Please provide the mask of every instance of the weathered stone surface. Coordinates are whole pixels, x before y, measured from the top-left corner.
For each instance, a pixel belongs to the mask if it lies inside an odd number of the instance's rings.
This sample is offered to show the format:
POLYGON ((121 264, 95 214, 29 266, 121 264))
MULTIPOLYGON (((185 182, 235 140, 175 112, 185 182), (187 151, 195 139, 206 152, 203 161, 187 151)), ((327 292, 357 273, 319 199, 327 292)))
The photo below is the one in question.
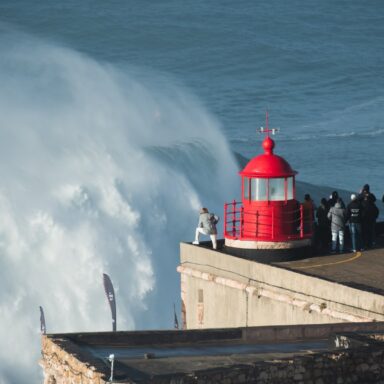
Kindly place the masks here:
POLYGON ((300 373, 296 373, 294 376, 294 380, 297 381, 299 381, 303 379, 303 375, 300 373))
MULTIPOLYGON (((252 383, 259 384, 315 384, 384 383, 384 348, 375 344, 371 347, 367 347, 312 354, 302 356, 298 355, 293 359, 285 359, 262 361, 250 361, 240 364, 226 365, 224 369, 219 368, 198 370, 192 373, 169 374, 165 377, 160 375, 141 380, 141 384, 248 384, 252 383)), ((104 367, 104 371, 92 360, 86 361, 81 354, 81 350, 77 350, 75 345, 63 342, 57 343, 48 337, 43 337, 41 366, 44 370, 44 384, 107 384, 109 377, 104 367)), ((124 384, 130 381, 123 381, 124 384)))

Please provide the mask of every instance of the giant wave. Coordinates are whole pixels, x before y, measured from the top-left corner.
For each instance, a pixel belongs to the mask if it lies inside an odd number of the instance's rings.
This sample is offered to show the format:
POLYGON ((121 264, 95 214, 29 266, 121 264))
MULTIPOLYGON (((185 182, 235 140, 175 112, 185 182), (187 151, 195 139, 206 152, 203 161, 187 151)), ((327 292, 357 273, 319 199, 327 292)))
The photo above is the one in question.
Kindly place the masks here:
POLYGON ((41 382, 41 371, 38 366, 39 350, 39 304, 45 309, 48 332, 102 331, 111 329, 110 316, 102 285, 102 273, 109 273, 115 286, 118 310, 117 329, 167 328, 172 326, 173 303, 179 303, 179 281, 175 269, 178 262, 179 241, 192 239, 198 208, 203 205, 220 212, 224 201, 237 196, 238 184, 236 164, 218 123, 192 95, 163 76, 128 68, 118 68, 94 60, 70 49, 45 42, 25 34, 9 31, 0 38, 0 114, 1 118, 0 135, 0 257, 2 285, 0 296, 0 338, 2 342, 0 353, 0 383, 41 382))

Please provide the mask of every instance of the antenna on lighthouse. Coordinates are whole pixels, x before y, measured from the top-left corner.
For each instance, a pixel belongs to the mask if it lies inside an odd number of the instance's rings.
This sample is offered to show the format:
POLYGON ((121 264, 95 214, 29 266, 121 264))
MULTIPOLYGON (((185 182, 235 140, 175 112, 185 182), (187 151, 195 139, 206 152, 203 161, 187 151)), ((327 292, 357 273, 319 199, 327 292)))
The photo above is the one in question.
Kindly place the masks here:
POLYGON ((269 134, 275 135, 276 133, 280 131, 280 129, 278 128, 269 128, 269 120, 268 109, 266 112, 266 127, 261 127, 255 131, 258 133, 266 133, 267 135, 268 138, 269 136, 269 134))

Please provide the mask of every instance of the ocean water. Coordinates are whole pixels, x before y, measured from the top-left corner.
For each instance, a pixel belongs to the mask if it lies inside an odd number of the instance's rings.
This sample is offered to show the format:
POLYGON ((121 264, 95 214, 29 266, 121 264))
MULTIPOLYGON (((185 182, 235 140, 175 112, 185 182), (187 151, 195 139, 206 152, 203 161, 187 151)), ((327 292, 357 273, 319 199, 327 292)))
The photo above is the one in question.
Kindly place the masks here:
POLYGON ((384 88, 382 39, 384 35, 384 2, 373 0, 368 5, 358 1, 276 1, 261 2, 197 1, 186 3, 175 1, 51 1, 1 0, 0 8, 0 267, 3 288, 0 294, 0 383, 41 382, 41 370, 37 364, 39 356, 39 305, 44 306, 48 332, 101 331, 111 329, 109 311, 102 287, 102 273, 108 273, 115 285, 118 310, 118 329, 171 328, 174 302, 179 309, 178 241, 192 239, 198 208, 204 204, 220 215, 224 201, 239 197, 239 180, 233 151, 249 157, 261 152, 262 137, 255 132, 257 128, 265 125, 265 111, 269 110, 270 126, 281 128, 276 137, 276 153, 284 156, 299 173, 298 180, 308 183, 308 191, 318 191, 316 198, 327 195, 334 189, 358 190, 367 182, 379 198, 384 192, 382 166, 384 158, 384 88))

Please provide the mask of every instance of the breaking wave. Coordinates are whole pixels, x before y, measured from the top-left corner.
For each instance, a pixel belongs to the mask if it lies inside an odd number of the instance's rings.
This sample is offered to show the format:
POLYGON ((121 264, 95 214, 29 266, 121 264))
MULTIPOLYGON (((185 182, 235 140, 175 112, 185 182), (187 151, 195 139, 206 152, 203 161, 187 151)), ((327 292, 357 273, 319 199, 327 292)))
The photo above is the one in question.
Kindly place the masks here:
POLYGON ((0 178, 0 238, 2 289, 0 295, 0 337, 3 346, 0 351, 0 383, 41 382, 41 370, 38 366, 40 344, 39 325, 39 304, 44 308, 48 332, 104 331, 111 329, 110 312, 103 292, 102 273, 108 273, 115 286, 118 310, 117 323, 118 329, 168 328, 172 326, 173 303, 179 303, 179 279, 175 269, 178 262, 179 240, 192 240, 198 209, 202 204, 221 213, 223 201, 237 197, 238 182, 235 161, 217 123, 188 92, 161 76, 130 69, 118 69, 106 63, 101 63, 67 48, 59 47, 13 31, 9 31, 0 37, 0 122, 0 178))

